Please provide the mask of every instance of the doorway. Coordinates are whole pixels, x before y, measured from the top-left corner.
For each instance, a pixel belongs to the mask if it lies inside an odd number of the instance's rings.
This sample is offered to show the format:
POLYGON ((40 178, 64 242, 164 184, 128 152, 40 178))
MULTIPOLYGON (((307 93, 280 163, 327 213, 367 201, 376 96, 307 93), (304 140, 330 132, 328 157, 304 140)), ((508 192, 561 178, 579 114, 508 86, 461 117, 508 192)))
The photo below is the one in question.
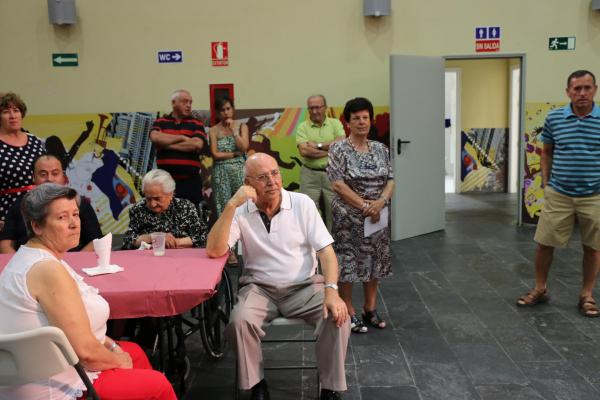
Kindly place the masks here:
MULTIPOLYGON (((445 206, 444 189, 445 161, 448 160, 449 169, 454 169, 456 179, 462 172, 462 157, 444 154, 445 136, 444 120, 445 110, 445 64, 450 61, 480 59, 516 59, 521 71, 525 71, 525 55, 521 54, 498 56, 448 56, 444 57, 405 55, 390 55, 390 150, 394 171, 402 171, 393 176, 396 184, 392 200, 392 240, 399 240, 445 229, 445 206)), ((518 146, 517 187, 522 186, 522 173, 518 166, 523 164, 522 144, 518 132, 523 131, 524 121, 523 107, 519 107, 518 129, 514 131, 518 139, 511 141, 518 146)), ((455 142, 462 141, 462 133, 465 123, 464 118, 465 112, 464 107, 457 102, 455 114, 455 142)), ((519 80, 519 105, 523 104, 523 73, 519 73, 519 80)), ((504 130, 508 132, 508 99, 504 103, 505 114, 502 123, 504 130)), ((487 166, 488 170, 499 169, 490 163, 495 160, 489 152, 481 151, 489 156, 483 160, 494 168, 487 166)), ((464 98, 464 73, 461 71, 461 98, 464 98)), ((514 211, 520 225, 521 217, 517 206, 514 211)), ((520 190, 517 190, 516 196, 521 204, 520 190)), ((480 145, 481 150, 487 150, 487 147, 480 145)), ((508 91, 508 81, 504 88, 508 91)), ((478 144, 482 141, 474 140, 478 144)))
POLYGON ((522 162, 520 148, 524 114, 522 107, 523 91, 523 73, 525 56, 521 54, 512 55, 456 56, 445 56, 445 116, 446 120, 445 147, 445 193, 491 192, 510 193, 520 198, 519 189, 522 175, 519 166, 522 162))

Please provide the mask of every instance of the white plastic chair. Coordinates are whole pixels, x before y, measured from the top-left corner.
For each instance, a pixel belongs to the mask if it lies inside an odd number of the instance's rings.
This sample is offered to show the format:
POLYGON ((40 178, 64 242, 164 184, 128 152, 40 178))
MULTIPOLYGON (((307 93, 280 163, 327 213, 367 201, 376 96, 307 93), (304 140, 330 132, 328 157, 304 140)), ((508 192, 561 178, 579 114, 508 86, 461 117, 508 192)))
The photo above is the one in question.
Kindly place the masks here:
POLYGON ((61 329, 51 326, 47 326, 24 332, 11 334, 0 334, 0 385, 21 385, 45 379, 57 374, 73 366, 84 383, 87 389, 87 397, 95 400, 99 398, 93 386, 80 363, 78 357, 61 329))

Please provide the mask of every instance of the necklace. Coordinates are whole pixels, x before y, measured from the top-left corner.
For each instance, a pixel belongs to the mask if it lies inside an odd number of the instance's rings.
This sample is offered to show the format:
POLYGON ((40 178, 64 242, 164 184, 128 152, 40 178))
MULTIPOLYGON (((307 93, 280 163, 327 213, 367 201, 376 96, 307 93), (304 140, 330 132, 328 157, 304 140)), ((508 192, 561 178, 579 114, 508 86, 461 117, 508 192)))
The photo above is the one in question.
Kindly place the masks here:
POLYGON ((371 149, 371 146, 368 139, 366 142, 367 151, 360 151, 357 147, 352 141, 350 136, 348 136, 348 142, 355 151, 359 153, 370 153, 371 149))

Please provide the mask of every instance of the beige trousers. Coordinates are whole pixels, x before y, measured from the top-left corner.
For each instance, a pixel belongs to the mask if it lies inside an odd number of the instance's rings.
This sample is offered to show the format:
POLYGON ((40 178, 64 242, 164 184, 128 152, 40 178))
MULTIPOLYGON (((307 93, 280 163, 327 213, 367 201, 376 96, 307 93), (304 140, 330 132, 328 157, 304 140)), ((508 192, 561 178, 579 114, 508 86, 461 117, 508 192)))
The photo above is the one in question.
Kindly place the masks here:
POLYGON ((575 222, 575 217, 577 217, 581 233, 581 243, 595 250, 600 252, 600 194, 582 197, 573 197, 562 194, 547 185, 544 190, 545 199, 534 238, 537 243, 548 246, 561 248, 567 245, 571 237, 575 222))
POLYGON ((261 339, 265 334, 262 328, 264 323, 280 316, 291 318, 300 318, 316 328, 314 334, 318 336, 316 344, 316 359, 322 387, 333 391, 343 391, 347 390, 344 365, 350 330, 348 321, 339 329, 329 316, 328 320, 323 319, 323 277, 318 274, 305 281, 285 286, 271 286, 255 281, 250 277, 241 277, 237 304, 231 314, 230 322, 225 331, 225 335, 236 351, 238 365, 239 387, 245 390, 249 389, 264 378, 261 339))
POLYGON ((315 203, 318 210, 320 207, 320 198, 322 194, 323 196, 324 209, 322 211, 322 217, 329 232, 331 232, 332 224, 332 212, 331 205, 334 195, 332 188, 326 172, 312 170, 306 167, 302 167, 300 174, 300 192, 309 196, 315 203))

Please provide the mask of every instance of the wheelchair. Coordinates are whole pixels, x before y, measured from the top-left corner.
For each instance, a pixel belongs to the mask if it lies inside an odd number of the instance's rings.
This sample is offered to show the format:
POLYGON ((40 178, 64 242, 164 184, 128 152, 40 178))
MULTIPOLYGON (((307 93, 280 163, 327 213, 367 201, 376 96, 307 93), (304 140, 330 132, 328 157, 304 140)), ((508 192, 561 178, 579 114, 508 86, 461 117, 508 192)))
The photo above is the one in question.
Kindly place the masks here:
MULTIPOLYGON (((224 330, 228 323, 233 306, 234 298, 234 289, 227 265, 223 270, 221 280, 215 289, 215 294, 210 298, 191 310, 189 317, 182 317, 181 321, 186 329, 183 333, 185 339, 197 332, 199 332, 205 352, 212 360, 218 360, 222 358, 226 351, 226 342, 224 336, 224 330)), ((209 203, 203 201, 199 204, 198 209, 200 220, 207 232, 212 224, 211 218, 212 214, 209 203)))

